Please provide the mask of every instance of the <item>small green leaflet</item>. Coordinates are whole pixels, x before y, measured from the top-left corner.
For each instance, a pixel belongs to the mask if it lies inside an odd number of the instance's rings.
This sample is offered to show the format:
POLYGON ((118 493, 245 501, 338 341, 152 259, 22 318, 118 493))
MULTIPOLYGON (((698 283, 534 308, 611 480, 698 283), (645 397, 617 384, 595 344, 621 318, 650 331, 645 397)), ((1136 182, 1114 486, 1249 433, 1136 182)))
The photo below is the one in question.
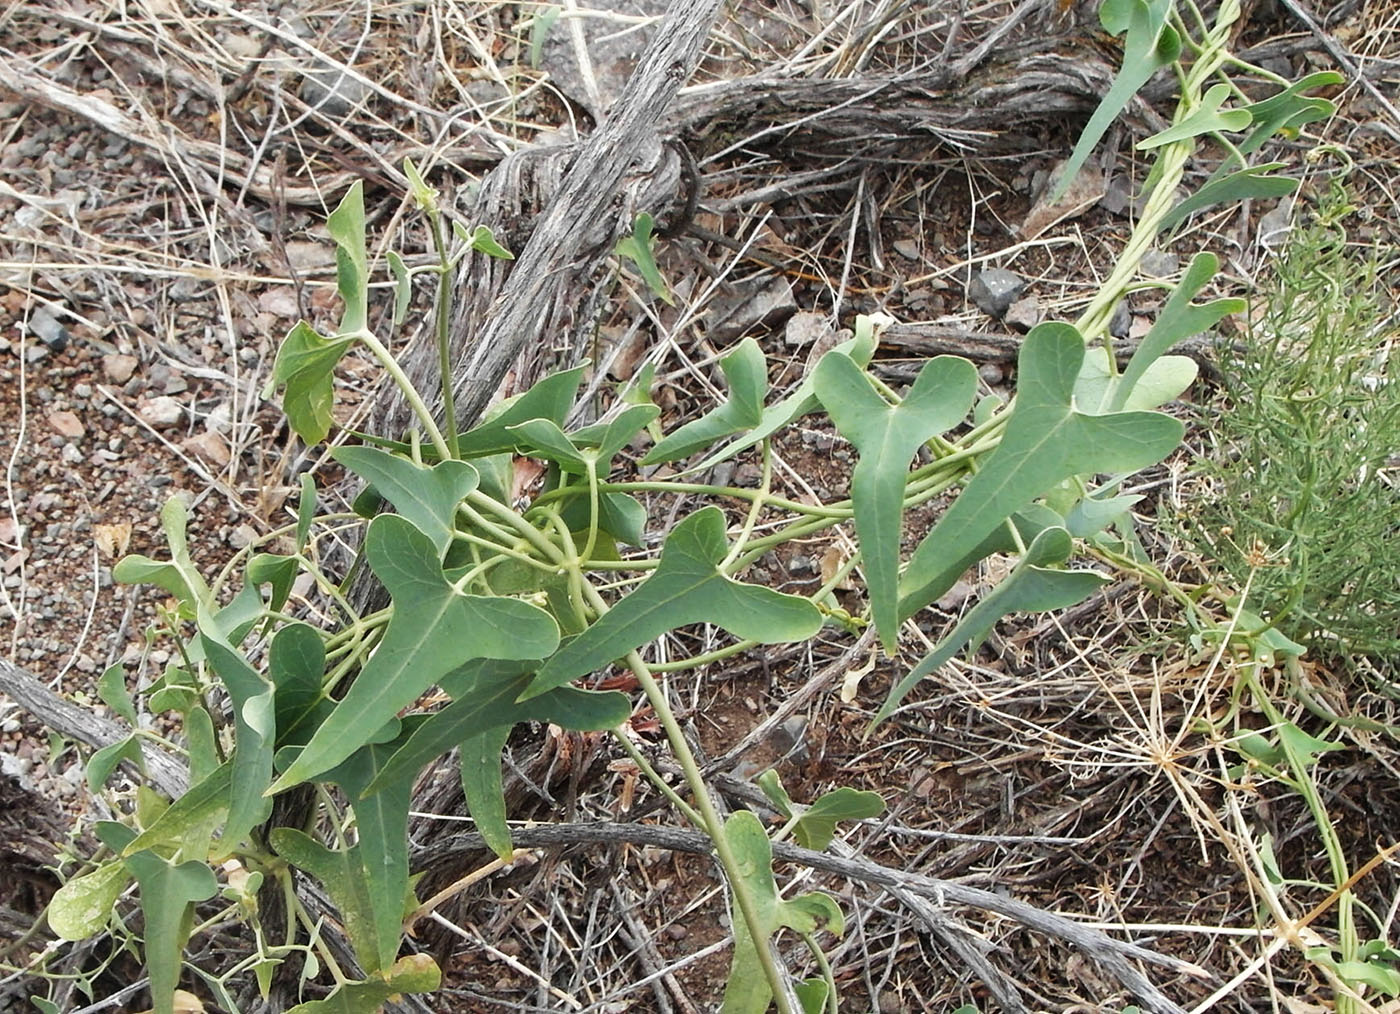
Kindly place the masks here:
POLYGON ((686 424, 668 435, 642 459, 644 465, 677 460, 709 446, 722 438, 756 428, 763 420, 763 404, 768 388, 766 361, 757 342, 747 337, 731 352, 720 359, 719 364, 729 386, 729 399, 705 415, 686 424))
POLYGON ((124 666, 120 663, 115 663, 107 668, 96 680, 96 689, 100 699, 115 713, 133 727, 137 726, 137 717, 131 696, 126 687, 124 666))
POLYGON ((899 405, 891 405, 872 387, 863 370, 842 353, 824 355, 814 374, 816 393, 841 434, 855 446, 860 456, 851 481, 856 528, 872 613, 886 653, 894 652, 898 633, 898 571, 905 485, 911 460, 924 442, 960 423, 970 410, 977 386, 976 368, 965 359, 944 355, 928 361, 899 405))
MULTIPOLYGON (((762 411, 759 424, 754 429, 735 439, 687 471, 696 472, 709 468, 760 442, 801 417, 817 410, 822 407, 815 394, 814 371, 810 371, 790 395, 762 411)), ((836 353, 844 354, 863 369, 870 361, 876 348, 875 326, 888 322, 890 318, 859 315, 855 323, 854 336, 829 351, 828 355, 836 353)))
POLYGON ((530 44, 530 66, 535 69, 540 66, 543 45, 552 27, 560 16, 563 10, 562 6, 556 5, 546 5, 539 9, 531 21, 530 44))
POLYGON ((178 984, 181 955, 192 928, 194 904, 212 898, 219 888, 214 874, 204 862, 188 861, 175 864, 147 849, 128 856, 122 862, 139 883, 141 908, 144 918, 144 954, 149 978, 154 1014, 174 1014, 174 993, 178 984))
POLYGON ((410 460, 377 448, 365 446, 344 446, 333 450, 332 456, 370 484, 404 517, 432 542, 441 560, 452 540, 457 507, 466 496, 478 487, 479 473, 467 462, 452 460, 442 461, 431 467, 421 466, 410 460))
POLYGON ((188 835, 199 832, 228 808, 233 766, 231 761, 226 761, 194 785, 167 808, 152 825, 133 838, 125 847, 132 853, 147 849, 162 848, 183 843, 188 835))
POLYGON ((491 229, 484 225, 478 225, 469 232, 460 222, 454 221, 452 226, 454 234, 467 245, 470 250, 501 260, 514 260, 514 254, 496 240, 491 229))
POLYGON ((265 553, 258 553, 249 560, 245 571, 247 583, 254 586, 269 584, 273 587, 268 603, 268 608, 272 611, 280 611, 285 604, 292 590, 298 570, 298 558, 294 556, 287 556, 265 553))
POLYGON ((418 209, 429 213, 437 211, 437 193, 436 189, 428 185, 414 162, 409 157, 405 157, 403 163, 404 173, 409 182, 409 193, 418 209))
POLYGON ((1096 109, 1059 176, 1059 181, 1050 200, 1055 201, 1063 195, 1111 124, 1136 93, 1160 68, 1170 65, 1180 55, 1181 41, 1177 31, 1166 22, 1174 0, 1104 0, 1099 9, 1101 23, 1108 33, 1116 36, 1126 31, 1122 66, 1100 104, 1096 109))
POLYGON ((593 472, 600 479, 606 478, 611 459, 623 449, 640 432, 660 414, 655 405, 635 405, 624 410, 606 423, 594 425, 571 434, 565 434, 553 421, 538 418, 509 428, 518 438, 517 448, 522 453, 552 461, 568 472, 583 475, 593 472))
POLYGON ((386 251, 386 257, 395 285, 395 299, 392 322, 395 327, 401 325, 406 317, 412 290, 411 277, 403 259, 395 250, 386 251))
POLYGON ((354 340, 350 337, 324 338, 305 321, 299 321, 289 332, 280 346, 264 396, 269 397, 278 387, 283 389, 282 408, 292 428, 307 445, 315 445, 325 440, 333 421, 332 413, 334 368, 354 340))
POLYGON ((892 690, 870 724, 870 730, 890 715, 919 680, 934 672, 965 647, 974 647, 980 643, 998 620, 1009 613, 1042 612, 1063 608, 1076 604, 1108 583, 1108 579, 1092 571, 1069 571, 1050 568, 1064 562, 1072 551, 1073 541, 1064 528, 1048 528, 1039 534, 1010 574, 990 592, 983 596, 936 648, 916 665, 892 690))
POLYGON ((657 570, 588 629, 550 657, 522 698, 535 697, 601 667, 672 629, 694 623, 711 622, 738 637, 770 644, 807 639, 821 627, 822 615, 810 601, 760 586, 742 584, 726 576, 719 567, 727 552, 724 515, 717 507, 706 507, 680 522, 666 540, 657 570))
POLYGON ((327 218, 326 229, 337 245, 337 273, 338 289, 345 307, 340 327, 341 335, 366 330, 368 321, 367 308, 369 272, 365 232, 365 217, 362 182, 357 180, 350 188, 338 206, 327 218))
POLYGON ((1283 162, 1271 162, 1243 169, 1207 183, 1178 204, 1164 217, 1161 227, 1164 231, 1172 229, 1197 211, 1212 205, 1253 199, 1283 197, 1294 194, 1300 185, 1300 180, 1267 174, 1285 167, 1283 162))
POLYGON ((652 234, 653 220, 651 214, 641 213, 636 216, 632 235, 619 240, 615 247, 615 255, 632 260, 653 294, 668 305, 675 305, 666 283, 654 259, 652 234))
POLYGON ((383 514, 370 523, 365 542, 367 562, 392 596, 393 614, 382 641, 349 690, 269 792, 280 792, 339 764, 438 679, 473 658, 535 659, 550 656, 558 645, 558 627, 546 611, 516 599, 458 594, 446 579, 432 542, 403 517, 383 514))
POLYGON ((878 816, 885 808, 879 793, 858 790, 845 786, 823 794, 811 806, 802 808, 793 803, 775 770, 769 769, 756 779, 757 785, 784 816, 791 819, 801 811, 792 832, 802 847, 817 851, 824 851, 834 838, 836 826, 839 821, 867 819, 878 816))
POLYGON ((195 567, 189 555, 186 537, 188 514, 184 501, 179 496, 171 496, 161 509, 161 524, 171 551, 171 562, 160 562, 138 554, 128 555, 116 563, 112 572, 114 580, 128 584, 149 583, 158 586, 190 608, 209 597, 209 589, 195 567))
POLYGON ((981 468, 913 554, 901 583, 901 615, 907 616, 928 603, 922 591, 950 558, 961 557, 968 546, 977 544, 1012 514, 1071 476, 1104 472, 1134 472, 1165 457, 1178 445, 1185 427, 1177 420, 1155 412, 1126 412, 1101 415, 1089 415, 1076 409, 1072 393, 1086 354, 1082 337, 1073 326, 1051 321, 1037 326, 1026 338, 1019 357, 1017 399, 1001 443, 983 462, 981 468))
POLYGON ((371 973, 378 971, 376 939, 366 880, 358 846, 353 846, 346 850, 332 850, 297 829, 279 826, 270 832, 270 843, 274 851, 289 863, 316 878, 322 885, 338 910, 351 944, 362 965, 371 973))
POLYGON ((321 1000, 309 1001, 290 1008, 286 1014, 376 1014, 395 994, 432 992, 440 988, 441 972, 431 957, 425 954, 416 954, 403 957, 384 973, 382 979, 372 979, 361 982, 346 982, 339 985, 331 995, 321 1000))
POLYGON ((131 761, 144 771, 144 762, 139 738, 132 734, 115 743, 109 745, 94 752, 87 763, 85 774, 90 793, 97 793, 120 764, 124 761, 131 761))
POLYGON ((1136 144, 1137 150, 1147 150, 1205 134, 1242 131, 1249 126, 1252 120, 1252 115, 1248 108, 1223 111, 1219 108, 1230 95, 1230 85, 1220 84, 1211 87, 1201 99, 1201 104, 1183 121, 1136 144))
POLYGON ((315 482, 310 472, 303 472, 300 477, 300 495, 298 505, 295 545, 298 554, 306 548, 312 524, 316 515, 318 503, 315 482))
POLYGON ((771 988, 761 965, 757 948, 770 946, 769 939, 784 927, 808 937, 823 927, 838 936, 843 932, 844 922, 840 909, 829 895, 813 892, 785 900, 780 896, 772 870, 772 847, 757 817, 751 811, 739 810, 725 822, 723 832, 735 857, 739 875, 755 904, 763 938, 755 941, 737 904, 733 904, 734 952, 720 1014, 765 1014, 772 1000, 771 988))
POLYGON ((121 860, 112 860, 85 875, 71 879, 54 894, 45 913, 50 927, 61 939, 72 941, 85 939, 104 929, 112 917, 117 900, 130 880, 129 872, 121 860))

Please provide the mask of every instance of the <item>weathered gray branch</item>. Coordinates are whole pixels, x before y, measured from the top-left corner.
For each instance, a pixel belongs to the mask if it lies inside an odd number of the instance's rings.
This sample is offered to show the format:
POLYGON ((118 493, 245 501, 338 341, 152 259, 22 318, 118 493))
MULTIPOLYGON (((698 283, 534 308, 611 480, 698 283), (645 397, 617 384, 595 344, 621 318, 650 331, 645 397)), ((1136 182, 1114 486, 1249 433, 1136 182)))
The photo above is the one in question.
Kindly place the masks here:
MULTIPOLYGON (((1171 968, 1195 977, 1207 977, 1198 966, 1107 935, 1052 912, 1048 912, 1017 899, 962 883, 889 868, 862 858, 817 852, 782 842, 773 844, 775 860, 791 862, 858 882, 872 884, 926 899, 940 906, 949 904, 972 907, 1004 916, 1028 928, 1062 940, 1092 958, 1144 1004, 1148 1011, 1182 1014, 1182 1009, 1165 995, 1130 962, 1136 960, 1171 968)), ((547 825, 514 829, 511 836, 516 847, 557 849, 578 845, 638 844, 705 856, 713 850, 711 840, 700 831, 644 824, 603 822, 547 825)), ((415 868, 452 861, 458 854, 486 850, 480 834, 464 833, 435 841, 415 853, 415 868)))
MULTIPOLYGON (((0 691, 37 718, 47 727, 67 737, 100 749, 125 739, 132 731, 127 727, 97 714, 89 707, 83 707, 62 699, 29 672, 0 658, 0 691)), ((184 763, 146 742, 143 746, 148 781, 171 799, 184 793, 188 784, 188 773, 184 763)))

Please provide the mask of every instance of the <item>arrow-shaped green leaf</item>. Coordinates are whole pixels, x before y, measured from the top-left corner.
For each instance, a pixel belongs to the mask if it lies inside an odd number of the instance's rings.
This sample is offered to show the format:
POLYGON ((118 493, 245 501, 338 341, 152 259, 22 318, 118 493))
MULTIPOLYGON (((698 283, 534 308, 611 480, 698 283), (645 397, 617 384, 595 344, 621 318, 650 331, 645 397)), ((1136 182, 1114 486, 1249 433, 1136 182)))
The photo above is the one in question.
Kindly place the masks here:
POLYGON ((306 321, 299 321, 288 333, 280 346, 264 396, 269 397, 276 388, 284 388, 282 406, 291 427, 306 444, 313 445, 322 442, 329 432, 332 422, 334 368, 354 339, 347 337, 326 338, 319 335, 306 321))
POLYGON ((1122 65, 1104 98, 1096 109, 1059 176, 1059 181, 1050 200, 1055 202, 1063 195, 1105 132, 1134 95, 1159 69, 1172 63, 1180 54, 1181 41, 1177 32, 1166 22, 1174 0, 1104 0, 1099 10, 1101 23, 1112 36, 1126 32, 1122 65))
POLYGON ((192 609, 196 604, 209 598, 209 589, 190 558, 186 535, 188 512, 184 502, 180 497, 172 496, 164 504, 160 513, 162 528, 171 551, 170 562, 156 561, 138 554, 129 555, 117 562, 112 571, 114 580, 129 584, 146 583, 155 584, 192 609))
POLYGON ((378 969, 391 967, 398 953, 409 883, 407 824, 415 770, 393 778, 380 777, 390 757, 408 741, 427 716, 405 718, 400 733, 390 742, 365 745, 322 778, 339 786, 349 797, 354 810, 359 852, 373 924, 378 969), (365 792, 373 781, 381 786, 372 793, 365 792))
POLYGON ((929 439, 948 430, 966 417, 977 389, 976 367, 963 358, 940 356, 926 363, 900 405, 891 405, 872 387, 863 370, 844 354, 830 354, 822 358, 815 372, 815 391, 841 434, 855 446, 860 456, 851 481, 856 528, 873 617, 887 653, 894 653, 898 631, 898 567, 903 515, 903 498, 910 463, 918 450, 929 439))
POLYGON ((762 422, 763 404, 768 386, 765 358, 757 342, 747 337, 731 352, 720 359, 719 365, 728 383, 729 399, 700 418, 684 425, 668 435, 643 458, 642 464, 652 464, 680 459, 709 446, 722 438, 754 428, 762 422))
MULTIPOLYGON (((826 850, 834 837, 836 826, 841 820, 856 820, 873 818, 885 810, 883 800, 878 793, 843 786, 820 796, 811 806, 802 809, 792 831, 802 847, 818 851, 826 850)), ((776 771, 771 768, 756 779, 757 784, 783 815, 790 819, 800 811, 785 790, 776 771)))
POLYGON ((626 720, 632 708, 626 696, 616 692, 593 692, 562 686, 538 697, 516 703, 538 663, 478 660, 443 678, 442 687, 456 699, 451 704, 428 717, 390 759, 368 789, 373 793, 384 782, 400 779, 411 780, 425 763, 460 745, 462 779, 470 812, 488 845, 501 856, 508 856, 512 850, 501 780, 501 750, 514 724, 525 721, 552 722, 565 728, 583 731, 613 729, 626 720))
MULTIPOLYGON (((459 436, 459 452, 465 457, 477 457, 513 451, 518 440, 509 428, 536 418, 547 419, 561 427, 573 404, 586 365, 555 373, 542 379, 528 390, 505 401, 495 407, 479 425, 459 436)), ((394 444, 391 449, 406 450, 408 445, 394 444)))
POLYGON ((333 451, 332 456, 370 484, 395 507, 396 511, 432 541, 440 560, 452 541, 457 506, 466 496, 477 488, 480 475, 468 462, 453 460, 442 461, 431 467, 424 467, 406 458, 370 446, 344 446, 333 451))
MULTIPOLYGON (((802 416, 818 410, 821 406, 815 394, 814 372, 812 370, 789 396, 763 410, 758 425, 751 431, 736 439, 688 470, 694 472, 707 469, 764 440, 802 416)), ((874 331, 876 322, 871 316, 861 315, 856 320, 854 337, 832 348, 827 354, 844 354, 863 369, 870 361, 877 345, 874 331)))
POLYGON ((654 258, 652 236, 653 220, 651 214, 641 213, 635 218, 633 234, 618 241, 615 248, 616 255, 632 260, 653 294, 669 305, 674 305, 674 300, 654 258))
POLYGON ((384 1004, 397 994, 433 992, 439 988, 441 980, 440 970, 432 958, 425 954, 406 955, 383 973, 383 978, 341 983, 330 996, 323 999, 302 1003, 288 1010, 286 1014, 378 1014, 384 1004))
POLYGON ((1104 576, 1091 571, 1068 571, 1049 568, 1066 561, 1073 547, 1072 539, 1064 528, 1049 528, 1037 536, 1013 571, 967 613, 935 650, 925 657, 892 690, 871 723, 871 728, 888 717, 919 680, 935 671, 965 647, 978 645, 1000 618, 1013 612, 1044 612, 1077 604, 1109 581, 1104 576))
POLYGON ((326 224, 328 233, 337 244, 337 272, 338 290, 344 302, 344 311, 340 328, 342 334, 363 330, 368 326, 367 306, 369 274, 365 232, 365 215, 363 199, 363 184, 356 180, 334 211, 328 216, 326 224))
POLYGON ((1019 358, 1017 399, 1001 443, 984 461, 981 468, 913 554, 901 583, 901 614, 906 616, 929 603, 922 591, 949 559, 963 557, 967 546, 979 543, 1007 517, 1071 476, 1104 472, 1133 472, 1164 458, 1178 444, 1185 429, 1179 421, 1158 413, 1140 411, 1091 416, 1076 409, 1072 394, 1085 354, 1083 339, 1074 327, 1053 321, 1037 326, 1026 338, 1019 358))
POLYGON ((812 603, 803 598, 732 580, 718 568, 727 551, 724 515, 717 507, 706 507, 680 522, 667 539, 656 571, 591 626, 550 658, 523 696, 532 698, 603 666, 672 629, 694 623, 710 622, 741 638, 770 643, 804 640, 821 628, 822 616, 812 603))
POLYGON ((344 850, 331 850, 298 829, 279 827, 271 830, 270 843, 274 851, 285 860, 320 881, 339 913, 356 955, 369 973, 378 971, 378 950, 366 879, 358 845, 344 850))
POLYGON ((558 645, 558 629, 553 619, 540 608, 515 599, 458 594, 446 579, 432 543, 404 518, 383 514, 371 523, 365 541, 367 562, 392 596, 393 614, 382 640, 346 695, 271 790, 281 791, 331 768, 350 755, 391 718, 445 674, 473 658, 534 659, 550 656, 558 645))
POLYGON ((1272 162, 1242 169, 1205 184, 1176 205, 1162 220, 1161 229, 1170 230, 1197 211, 1218 203, 1230 203, 1244 200, 1283 197, 1295 193, 1300 185, 1300 180, 1267 174, 1286 166, 1281 162, 1272 162))
POLYGON ((1129 397, 1150 366, 1179 341, 1212 327, 1227 315, 1244 311, 1246 304, 1242 299, 1224 298, 1198 305, 1190 302, 1214 275, 1219 263, 1214 254, 1202 252, 1195 256, 1150 330, 1134 353, 1117 384, 1108 405, 1110 411, 1118 411, 1126 405, 1129 397))
POLYGON ((1252 115, 1248 108, 1223 111, 1219 108, 1230 95, 1230 85, 1220 84, 1211 87, 1201 99, 1201 104, 1179 123, 1137 143, 1136 150, 1148 150, 1179 141, 1210 133, 1243 131, 1252 122, 1252 115))
POLYGON ((141 907, 144 919, 144 954, 149 977, 154 1014, 174 1014, 174 993, 178 983, 182 951, 191 931, 194 904, 211 898, 219 890, 214 874, 204 862, 190 861, 175 864, 148 850, 129 855, 122 862, 139 883, 141 907))
POLYGON ((765 1014, 772 1000, 772 992, 759 957, 758 947, 770 947, 769 939, 782 928, 789 928, 807 937, 823 927, 839 937, 844 927, 843 916, 835 901, 828 895, 813 892, 787 900, 780 897, 772 869, 772 846, 758 818, 751 811, 739 810, 725 822, 723 832, 734 855, 738 869, 735 873, 753 901, 763 938, 755 942, 746 919, 739 918, 736 903, 733 929, 735 942, 732 963, 724 994, 721 1014, 765 1014))

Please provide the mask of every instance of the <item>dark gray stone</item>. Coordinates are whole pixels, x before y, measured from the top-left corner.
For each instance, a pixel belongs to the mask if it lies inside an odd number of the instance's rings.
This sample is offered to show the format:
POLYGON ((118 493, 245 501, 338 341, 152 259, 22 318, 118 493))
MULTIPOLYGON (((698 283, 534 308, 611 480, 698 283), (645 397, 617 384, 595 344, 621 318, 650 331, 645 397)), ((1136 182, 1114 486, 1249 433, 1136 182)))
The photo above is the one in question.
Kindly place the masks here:
POLYGON ((1109 334, 1115 338, 1124 338, 1128 336, 1132 321, 1132 316, 1126 301, 1120 301, 1116 306, 1108 326, 1109 334))
POLYGON ((1175 273, 1179 266, 1179 259, 1177 255, 1169 252, 1153 250, 1144 255, 1141 262, 1141 269, 1144 274, 1150 277, 1167 277, 1175 273))
POLYGON ((1014 273, 1002 268, 990 268, 978 272, 973 278, 968 288, 968 298, 982 311, 999 320, 1003 319, 1013 303, 1020 299, 1025 289, 1026 282, 1014 273))

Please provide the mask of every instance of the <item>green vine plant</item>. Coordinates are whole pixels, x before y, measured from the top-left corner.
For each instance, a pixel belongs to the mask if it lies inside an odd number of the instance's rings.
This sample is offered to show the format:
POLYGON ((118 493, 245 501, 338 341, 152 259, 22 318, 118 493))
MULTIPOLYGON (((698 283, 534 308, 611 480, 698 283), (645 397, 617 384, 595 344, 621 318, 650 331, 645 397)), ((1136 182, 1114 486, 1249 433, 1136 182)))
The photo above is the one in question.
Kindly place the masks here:
MULTIPOLYGON (((460 433, 446 382, 440 423, 370 324, 370 265, 360 184, 353 186, 329 218, 345 315, 334 335, 299 322, 284 339, 270 376, 292 430, 309 445, 325 441, 333 428, 334 366, 353 344, 367 349, 410 402, 417 426, 400 441, 344 432, 331 456, 366 484, 353 513, 319 513, 316 485, 305 475, 295 520, 242 551, 208 581, 186 545, 184 503, 173 498, 161 514, 169 554, 121 560, 116 580, 156 585, 172 598, 166 628, 180 648, 161 676, 134 699, 122 669, 104 675, 101 696, 137 730, 138 711, 178 715, 183 741, 158 744, 186 758, 191 787, 171 801, 143 788, 121 818, 96 824, 103 849, 53 897, 48 922, 67 941, 111 931, 144 956, 155 1014, 171 1014, 182 974, 196 975, 221 1006, 236 1010, 231 983, 251 972, 264 992, 280 965, 302 984, 298 1013, 375 1011, 392 994, 436 990, 441 973, 427 954, 402 954, 405 917, 417 908, 406 831, 412 786, 422 767, 457 749, 468 810, 484 839, 502 858, 512 856, 500 754, 514 725, 549 722, 570 730, 610 730, 684 819, 708 835, 730 891, 734 948, 723 1014, 837 1011, 838 994, 820 934, 841 934, 841 907, 823 892, 784 896, 772 869, 772 839, 785 836, 825 849, 839 822, 878 814, 880 797, 844 788, 799 806, 770 774, 761 784, 787 821, 772 832, 749 810, 722 817, 662 684, 667 674, 767 645, 873 625, 887 655, 903 658, 902 627, 988 555, 1013 554, 1016 565, 924 656, 907 665, 870 722, 887 720, 921 679, 980 644, 1000 618, 1077 604, 1112 580, 1104 561, 1141 573, 1125 481, 1177 448, 1184 426, 1158 409, 1193 382, 1194 363, 1167 350, 1242 307, 1236 299, 1195 300, 1216 273, 1216 258, 1199 253, 1175 284, 1138 279, 1139 259, 1164 232, 1204 205, 1291 189, 1276 163, 1249 162, 1267 138, 1328 114, 1331 104, 1304 93, 1338 78, 1316 74, 1295 85, 1237 61, 1225 49, 1239 3, 1225 0, 1209 24, 1192 2, 1106 0, 1102 24, 1125 39, 1129 64, 1075 151, 1079 163, 1144 79, 1142 69, 1170 68, 1181 84, 1174 126, 1138 145, 1154 159, 1140 216, 1120 260, 1077 321, 1040 324, 1021 346, 1014 400, 979 399, 975 367, 960 357, 931 358, 902 393, 870 373, 881 321, 867 317, 787 395, 773 398, 760 345, 745 338, 721 359, 728 400, 656 441, 639 463, 683 468, 669 478, 639 478, 628 450, 660 417, 644 388, 624 393, 593 425, 564 429, 585 368, 552 374, 460 433), (867 607, 857 616, 839 608, 832 593, 850 565, 807 596, 745 582, 746 568, 779 545, 843 525, 853 526, 867 607), (795 423, 833 426, 858 452, 848 500, 798 503, 772 491, 770 445, 776 434, 795 423), (360 616, 339 581, 318 567, 317 541, 349 525, 363 525, 362 560, 389 595, 389 606, 360 616), (1106 338, 1109 316, 1127 291, 1157 285, 1171 290, 1156 323, 1121 372, 1106 338), (253 948, 232 966, 211 970, 185 958, 192 937, 233 919, 246 921, 253 948), (685 778, 682 791, 663 782, 635 746, 629 724, 638 707, 650 707, 685 778), (731 636, 717 651, 656 666, 646 647, 670 630, 708 623, 731 636), (318 880, 337 910, 359 968, 335 957, 319 919, 299 898, 293 871, 318 880), (763 475, 756 490, 711 485, 694 478, 739 453, 756 453, 763 475), (1207 139, 1227 153, 1214 178, 1183 201, 1177 194, 1190 159, 1207 139), (517 455, 547 464, 544 487, 521 507, 512 501, 510 468, 517 455), (957 494, 907 559, 900 551, 910 509, 957 494), (787 929, 809 944, 815 976, 797 982, 772 942, 787 929), (649 506, 680 495, 705 502, 667 532, 656 531, 649 506), (590 687, 590 676, 617 664, 632 674, 644 700, 590 687), (293 585, 310 580, 323 605, 314 624, 293 610, 293 585), (293 823, 271 819, 275 797, 295 790, 309 801, 293 823), (284 901, 284 925, 265 928, 257 915, 272 891, 284 901), (129 921, 119 901, 133 881, 142 919, 129 921), (418 704, 434 686, 451 701, 433 711, 418 704), (1235 78, 1271 93, 1251 100, 1235 78)), ((445 378, 452 270, 468 250, 508 257, 487 230, 454 224, 410 162, 411 196, 428 220, 437 260, 413 269, 391 254, 395 323, 404 319, 416 274, 436 277, 436 330, 445 378)), ((124 760, 138 763, 153 734, 135 730, 129 739, 91 757, 87 774, 98 788, 124 760)), ((659 293, 648 219, 618 249, 659 293)))

